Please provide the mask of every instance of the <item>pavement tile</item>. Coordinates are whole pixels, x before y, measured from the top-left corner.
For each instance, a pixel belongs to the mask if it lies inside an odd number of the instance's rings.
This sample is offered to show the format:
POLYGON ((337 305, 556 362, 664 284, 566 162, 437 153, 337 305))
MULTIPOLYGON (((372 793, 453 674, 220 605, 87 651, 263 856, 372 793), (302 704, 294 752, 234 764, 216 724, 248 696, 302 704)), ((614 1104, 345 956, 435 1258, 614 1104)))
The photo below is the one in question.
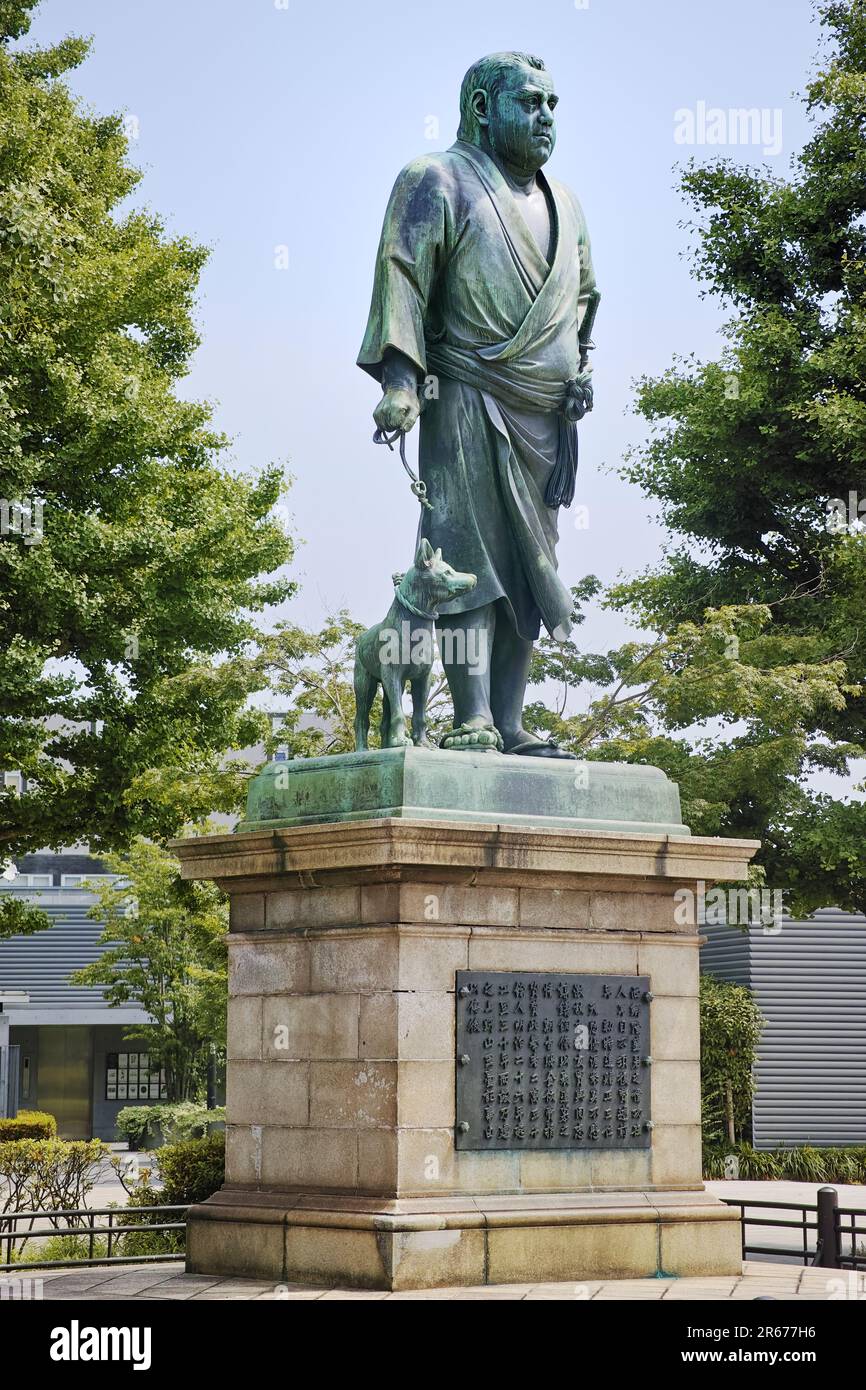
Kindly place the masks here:
POLYGON ((637 1290, 622 1291, 617 1289, 615 1285, 608 1285, 601 1289, 594 1297, 592 1301, 614 1300, 655 1301, 661 1300, 665 1291, 663 1288, 649 1289, 641 1291, 637 1290))
POLYGON ((516 1302, 525 1296, 525 1289, 500 1289, 492 1283, 490 1289, 457 1289, 455 1295, 455 1302, 505 1302, 509 1301, 516 1302))
POLYGON ((847 1272, 760 1261, 746 1263, 741 1275, 687 1278, 575 1281, 540 1284, 457 1287, 391 1292, 382 1290, 328 1289, 295 1284, 287 1285, 256 1279, 186 1274, 178 1262, 160 1265, 51 1271, 27 1270, 26 1277, 43 1280, 43 1297, 48 1301, 168 1301, 323 1301, 585 1301, 589 1300, 748 1301, 764 1298, 787 1302, 801 1299, 824 1300, 838 1292, 838 1279, 847 1279, 847 1272))
POLYGON ((453 1301, 455 1294, 454 1290, 442 1288, 425 1290, 411 1290, 395 1291, 388 1294, 388 1301, 414 1301, 418 1300, 453 1301))
MULTIPOLYGON (((313 1301, 324 1297, 325 1290, 317 1289, 295 1289, 283 1292, 276 1292, 272 1290, 252 1296, 252 1301, 313 1301)), ((197 1300, 207 1298, 207 1294, 195 1296, 197 1300)), ((224 1299, 232 1295, 215 1295, 224 1299)))
POLYGON ((146 1290, 149 1297, 167 1299, 188 1300, 216 1286, 219 1282, 217 1278, 205 1279, 198 1279, 188 1276, 184 1276, 176 1280, 171 1279, 154 1286, 149 1286, 146 1290))
POLYGON ((322 1301, 346 1301, 369 1300, 382 1300, 388 1297, 388 1290, 363 1290, 337 1289, 322 1292, 322 1301))
POLYGON ((547 1293, 554 1293, 583 1298, 591 1296, 603 1287, 603 1281, 593 1281, 589 1282, 580 1281, 564 1282, 537 1284, 525 1287, 535 1296, 543 1296, 547 1293))
POLYGON ((114 1292, 134 1293, 177 1278, 178 1270, 176 1266, 159 1270, 149 1269, 141 1269, 127 1272, 123 1274, 112 1274, 101 1280, 92 1282, 91 1287, 95 1288, 99 1287, 114 1292))
MULTIPOLYGON (((568 1301, 572 1303, 589 1301, 588 1299, 572 1292, 556 1292, 548 1288, 547 1290, 530 1290, 525 1296, 524 1301, 568 1301)), ((596 1296, 592 1294, 590 1298, 596 1296)))

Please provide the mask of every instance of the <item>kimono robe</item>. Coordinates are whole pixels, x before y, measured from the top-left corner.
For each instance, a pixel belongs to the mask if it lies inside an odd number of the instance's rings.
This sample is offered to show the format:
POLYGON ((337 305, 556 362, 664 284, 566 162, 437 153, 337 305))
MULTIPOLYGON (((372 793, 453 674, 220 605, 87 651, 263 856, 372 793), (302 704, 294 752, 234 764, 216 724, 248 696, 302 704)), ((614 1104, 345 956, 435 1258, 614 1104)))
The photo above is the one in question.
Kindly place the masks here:
POLYGON ((509 186, 493 160, 476 146, 458 140, 447 152, 417 158, 399 174, 386 213, 379 250, 369 320, 357 363, 380 381, 383 355, 390 346, 412 360, 422 377, 434 377, 436 390, 421 390, 419 470, 434 510, 423 510, 419 530, 453 567, 477 575, 477 588, 441 608, 442 615, 470 610, 502 598, 509 604, 516 629, 528 641, 538 638, 541 623, 560 640, 570 632, 572 600, 556 571, 557 511, 545 503, 545 489, 556 462, 566 383, 579 372, 579 328, 595 283, 585 220, 577 199, 568 189, 538 173, 551 212, 551 264, 545 260, 509 186))

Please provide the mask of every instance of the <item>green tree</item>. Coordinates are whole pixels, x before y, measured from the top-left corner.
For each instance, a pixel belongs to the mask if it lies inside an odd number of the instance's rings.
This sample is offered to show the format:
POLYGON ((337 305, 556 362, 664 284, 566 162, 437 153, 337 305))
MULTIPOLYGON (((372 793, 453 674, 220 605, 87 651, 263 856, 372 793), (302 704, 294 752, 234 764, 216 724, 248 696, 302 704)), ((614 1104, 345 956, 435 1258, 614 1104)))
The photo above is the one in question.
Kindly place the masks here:
MULTIPOLYGON (((705 610, 698 621, 671 623, 666 634, 627 643, 607 653, 583 653, 571 640, 561 645, 543 637, 532 662, 531 681, 560 684, 561 698, 554 698, 550 684, 526 712, 526 726, 557 738, 561 745, 590 762, 599 758, 660 766, 680 787, 684 818, 696 834, 728 834, 734 821, 739 835, 759 835, 771 813, 784 815, 792 800, 814 720, 845 707, 847 671, 844 661, 823 659, 801 639, 774 634, 769 606, 745 604, 705 610), (590 688, 581 711, 568 712, 582 686, 590 688)), ((576 606, 601 586, 592 577, 573 590, 576 606)))
POLYGON ((155 214, 122 208, 141 176, 130 166, 120 117, 88 114, 59 79, 84 59, 88 44, 75 37, 43 50, 14 45, 28 28, 33 0, 7 0, 0 4, 0 587, 0 769, 20 769, 27 777, 23 794, 0 790, 0 845, 5 856, 86 839, 96 851, 122 849, 138 834, 167 839, 186 821, 237 805, 242 781, 220 755, 256 741, 265 725, 246 705, 260 677, 255 663, 256 615, 292 591, 280 570, 291 557, 291 542, 270 516, 282 488, 281 469, 267 468, 254 478, 233 473, 222 458, 227 441, 211 427, 209 406, 180 398, 176 391, 198 341, 192 313, 205 251, 183 237, 168 237, 155 214))
POLYGON ((214 883, 182 881, 179 862, 158 845, 138 839, 125 856, 105 855, 106 870, 119 876, 114 882, 93 883, 98 900, 88 915, 104 924, 101 941, 107 948, 98 960, 72 974, 73 983, 102 986, 109 1005, 138 1004, 155 1021, 126 1035, 146 1042, 150 1055, 166 1069, 168 1100, 198 1099, 202 1093, 210 1047, 224 1055, 227 993, 226 944, 228 909, 226 900, 214 883))
POLYGON ((792 904, 805 911, 829 902, 866 911, 862 804, 810 790, 808 775, 823 770, 847 775, 853 759, 866 757, 866 632, 862 621, 866 581, 866 533, 855 517, 866 512, 866 2, 841 0, 816 7, 826 40, 821 64, 804 97, 815 130, 785 179, 723 160, 686 167, 681 186, 694 211, 694 273, 705 294, 714 295, 730 314, 722 357, 713 363, 679 359, 662 377, 640 382, 637 409, 651 426, 650 439, 628 459, 624 473, 658 503, 674 544, 662 566, 616 588, 611 600, 667 640, 687 623, 701 623, 706 608, 735 610, 754 605, 769 618, 745 654, 771 681, 778 663, 845 669, 844 700, 803 700, 797 743, 785 765, 773 757, 767 767, 750 730, 727 745, 740 759, 759 756, 747 779, 738 779, 729 754, 722 754, 730 784, 714 779, 720 805, 717 833, 758 835, 764 842, 761 860, 774 885, 790 891, 792 904))
POLYGON ((735 1143, 750 1132, 756 1053, 765 1021, 747 988, 703 974, 700 981, 700 1011, 702 1122, 704 1143, 735 1143))

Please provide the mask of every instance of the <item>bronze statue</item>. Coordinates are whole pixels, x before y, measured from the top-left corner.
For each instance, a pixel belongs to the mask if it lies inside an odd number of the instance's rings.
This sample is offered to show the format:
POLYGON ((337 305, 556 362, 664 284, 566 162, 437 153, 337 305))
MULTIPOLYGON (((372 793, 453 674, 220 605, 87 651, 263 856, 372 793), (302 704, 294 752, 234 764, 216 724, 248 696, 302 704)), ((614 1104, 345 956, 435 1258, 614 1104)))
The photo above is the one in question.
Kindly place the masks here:
POLYGON ((477 585, 441 605, 439 621, 443 659, 454 708, 454 728, 441 745, 551 757, 570 756, 523 729, 522 711, 532 649, 542 624, 555 639, 564 640, 571 629, 572 597, 557 573, 558 509, 573 499, 577 453, 576 422, 593 403, 587 360, 597 295, 585 219, 574 193, 541 173, 555 144, 553 80, 540 59, 523 53, 496 53, 473 65, 461 84, 459 137, 447 152, 417 158, 399 174, 385 215, 368 324, 358 361, 384 388, 373 416, 380 431, 410 431, 420 414, 419 469, 429 503, 420 519, 419 536, 443 551, 454 566, 477 576, 477 585), (473 644, 487 653, 486 662, 471 664, 459 656, 473 644))
POLYGON ((354 668, 355 718, 354 730, 356 751, 368 749, 370 713, 379 685, 383 695, 380 737, 381 747, 400 747, 410 742, 418 746, 432 746, 427 735, 426 709, 434 655, 434 625, 443 604, 475 588, 475 575, 456 572, 425 539, 420 540, 413 564, 408 573, 394 574, 395 596, 385 620, 366 631, 358 638, 354 668), (413 711, 411 740, 407 733, 402 701, 407 680, 411 688, 413 711))

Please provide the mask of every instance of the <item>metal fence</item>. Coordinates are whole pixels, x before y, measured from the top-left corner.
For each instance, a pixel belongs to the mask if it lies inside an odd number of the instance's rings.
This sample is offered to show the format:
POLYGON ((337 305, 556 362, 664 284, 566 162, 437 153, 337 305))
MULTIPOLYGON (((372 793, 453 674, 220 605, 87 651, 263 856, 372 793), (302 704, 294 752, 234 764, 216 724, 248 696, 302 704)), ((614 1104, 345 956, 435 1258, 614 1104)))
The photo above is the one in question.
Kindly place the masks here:
POLYGON ((0 1215, 0 1257, 5 1252, 5 1262, 0 1263, 0 1271, 21 1271, 28 1268, 42 1268, 178 1261, 185 1260, 184 1250, 145 1254, 123 1253, 124 1238, 132 1233, 139 1236, 167 1232, 185 1232, 188 1205, 171 1205, 68 1209, 56 1211, 11 1212, 0 1215), (28 1241, 40 1241, 47 1239, 87 1241, 87 1255, 72 1253, 68 1258, 13 1260, 13 1252, 28 1241), (105 1237, 105 1250, 99 1250, 96 1243, 105 1237), (104 1224, 97 1224, 97 1218, 107 1218, 104 1224), (136 1222, 135 1217, 147 1218, 136 1222))
POLYGON ((837 1269, 866 1270, 866 1209, 838 1207, 838 1192, 830 1186, 818 1190, 816 1205, 777 1201, 723 1198, 724 1203, 740 1208, 743 1260, 750 1255, 797 1260, 802 1264, 837 1269), (791 1229, 800 1232, 800 1241, 787 1245, 754 1244, 748 1238, 749 1227, 791 1229), (798 1219, 782 1217, 750 1215, 752 1211, 798 1212, 798 1219), (814 1232, 814 1244, 809 1243, 814 1232))

